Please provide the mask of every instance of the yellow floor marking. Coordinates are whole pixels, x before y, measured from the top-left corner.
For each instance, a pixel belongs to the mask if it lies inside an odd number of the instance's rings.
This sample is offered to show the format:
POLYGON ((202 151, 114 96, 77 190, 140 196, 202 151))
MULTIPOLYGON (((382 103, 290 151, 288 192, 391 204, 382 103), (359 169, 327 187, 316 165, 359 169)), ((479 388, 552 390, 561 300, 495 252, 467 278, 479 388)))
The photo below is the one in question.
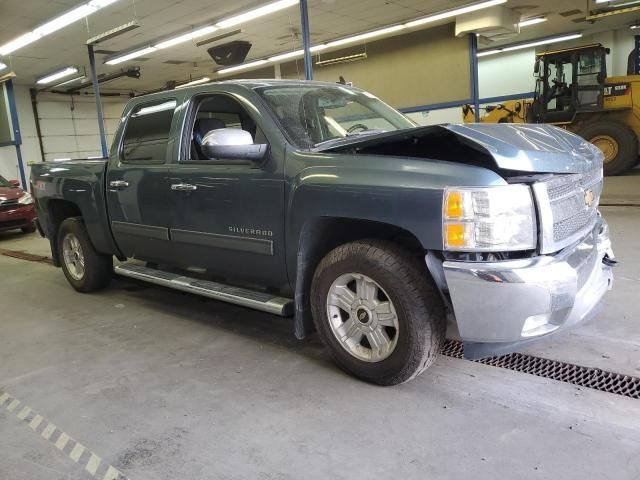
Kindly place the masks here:
POLYGON ((15 399, 8 405, 7 410, 9 411, 13 411, 20 403, 21 402, 15 399))
POLYGON ((68 442, 70 438, 65 432, 62 432, 55 444, 55 445, 59 450, 63 450, 68 442))
POLYGON ((55 431, 56 427, 53 423, 49 423, 46 428, 45 428, 41 434, 41 436, 47 440, 49 440, 54 431, 55 431))
POLYGON ((29 425, 34 431, 36 430, 43 420, 43 417, 40 415, 36 415, 32 420, 29 425))
POLYGON ((103 480, 115 480, 118 478, 119 472, 114 467, 110 466, 109 467, 103 478, 103 480))
POLYGON ((84 446, 77 442, 73 449, 69 455, 69 456, 76 464, 84 452, 85 448, 84 446))
POLYGON ((0 406, 4 406, 5 402, 10 401, 6 408, 10 412, 18 411, 16 417, 24 422, 31 414, 35 414, 28 424, 31 429, 36 432, 42 423, 46 423, 46 426, 40 435, 62 452, 70 442, 74 445, 68 457, 76 463, 78 463, 86 450, 90 456, 85 466, 85 470, 94 477, 104 462, 107 472, 98 480, 126 480, 126 477, 119 470, 105 462, 97 455, 78 442, 72 439, 67 433, 61 431, 54 444, 52 437, 57 428, 56 425, 46 419, 42 416, 32 411, 31 407, 23 405, 21 409, 17 410, 21 402, 8 394, 0 391, 0 406))
POLYGON ((101 459, 96 455, 92 453, 90 458, 85 468, 87 472, 88 472, 93 476, 96 472, 101 463, 101 459))
POLYGON ((18 414, 17 416, 20 420, 24 420, 29 414, 31 412, 31 408, 30 408, 27 406, 25 406, 18 414))

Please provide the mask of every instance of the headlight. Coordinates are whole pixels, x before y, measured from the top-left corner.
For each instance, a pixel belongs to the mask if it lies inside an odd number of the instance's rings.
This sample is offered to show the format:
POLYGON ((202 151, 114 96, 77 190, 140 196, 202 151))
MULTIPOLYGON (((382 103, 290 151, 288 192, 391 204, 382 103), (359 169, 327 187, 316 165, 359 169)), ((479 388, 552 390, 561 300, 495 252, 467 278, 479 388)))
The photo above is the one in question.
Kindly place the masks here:
POLYGON ((25 192, 23 196, 19 198, 18 203, 22 205, 28 205, 33 203, 33 198, 31 194, 25 192))
POLYGON ((504 186, 480 188, 458 187, 447 188, 444 193, 443 210, 443 232, 445 249, 453 251, 507 251, 528 250, 536 248, 536 229, 535 212, 530 189, 527 185, 509 185, 504 186))

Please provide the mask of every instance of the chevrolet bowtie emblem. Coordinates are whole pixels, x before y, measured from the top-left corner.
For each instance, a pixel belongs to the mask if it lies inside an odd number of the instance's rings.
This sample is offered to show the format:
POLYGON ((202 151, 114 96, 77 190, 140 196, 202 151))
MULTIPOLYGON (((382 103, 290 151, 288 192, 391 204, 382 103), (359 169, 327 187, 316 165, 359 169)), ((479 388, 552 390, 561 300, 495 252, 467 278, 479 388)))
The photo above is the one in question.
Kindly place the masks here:
POLYGON ((592 190, 587 190, 585 193, 584 198, 585 204, 589 207, 591 207, 593 205, 594 199, 594 195, 592 190))

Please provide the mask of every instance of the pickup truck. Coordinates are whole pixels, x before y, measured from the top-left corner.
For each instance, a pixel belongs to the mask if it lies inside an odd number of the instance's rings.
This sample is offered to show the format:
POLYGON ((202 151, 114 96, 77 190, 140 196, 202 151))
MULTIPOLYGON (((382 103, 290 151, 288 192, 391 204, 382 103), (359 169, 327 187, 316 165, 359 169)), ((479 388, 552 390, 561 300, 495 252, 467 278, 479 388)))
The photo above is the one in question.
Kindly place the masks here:
POLYGON ((32 167, 32 185, 40 227, 50 242, 54 264, 61 267, 70 284, 81 293, 105 288, 114 273, 292 318, 296 337, 302 339, 317 331, 339 366, 361 379, 384 385, 395 385, 414 378, 432 364, 447 336, 463 341, 467 358, 479 358, 509 352, 591 317, 612 282, 613 257, 607 224, 597 209, 603 183, 601 151, 579 137, 561 129, 543 125, 468 124, 421 127, 368 92, 338 84, 277 80, 217 82, 133 98, 126 106, 107 159, 41 163, 32 167))

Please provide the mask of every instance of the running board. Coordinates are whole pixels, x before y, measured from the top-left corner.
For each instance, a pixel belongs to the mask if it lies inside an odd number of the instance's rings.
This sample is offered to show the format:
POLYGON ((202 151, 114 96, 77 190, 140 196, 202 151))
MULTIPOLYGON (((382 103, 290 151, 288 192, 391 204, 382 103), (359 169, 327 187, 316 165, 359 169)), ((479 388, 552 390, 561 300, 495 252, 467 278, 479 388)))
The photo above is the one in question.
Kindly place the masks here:
POLYGON ((124 264, 113 267, 116 274, 144 281, 166 287, 242 306, 285 317, 294 315, 294 303, 292 299, 275 296, 271 294, 227 285, 215 282, 198 279, 134 264, 124 264))

